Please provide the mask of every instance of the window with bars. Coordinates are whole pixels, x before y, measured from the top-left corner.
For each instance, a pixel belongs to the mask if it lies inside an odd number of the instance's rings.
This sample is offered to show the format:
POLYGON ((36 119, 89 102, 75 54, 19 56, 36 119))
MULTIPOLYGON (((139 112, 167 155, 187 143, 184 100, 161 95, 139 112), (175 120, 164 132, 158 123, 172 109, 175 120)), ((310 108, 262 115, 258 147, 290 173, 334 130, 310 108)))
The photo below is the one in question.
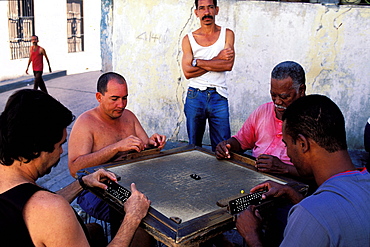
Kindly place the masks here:
POLYGON ((68 52, 70 53, 75 52, 79 52, 84 51, 84 39, 83 16, 83 0, 67 0, 67 32, 68 52))
POLYGON ((31 45, 30 37, 34 34, 34 7, 33 0, 8 0, 8 21, 9 39, 11 55, 11 60, 25 58, 29 57, 29 49, 31 45))

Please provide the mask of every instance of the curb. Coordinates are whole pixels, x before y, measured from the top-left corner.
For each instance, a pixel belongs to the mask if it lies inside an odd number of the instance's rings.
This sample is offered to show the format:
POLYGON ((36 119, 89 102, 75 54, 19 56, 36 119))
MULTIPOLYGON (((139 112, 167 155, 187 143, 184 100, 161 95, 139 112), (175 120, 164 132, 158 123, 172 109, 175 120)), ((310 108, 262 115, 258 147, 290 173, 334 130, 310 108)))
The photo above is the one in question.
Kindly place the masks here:
MULTIPOLYGON (((18 78, 18 81, 17 79, 1 82, 0 83, 0 93, 16 89, 22 87, 29 86, 27 85, 33 84, 34 77, 33 76, 29 76, 29 77, 18 78)), ((59 77, 65 76, 67 75, 66 70, 62 70, 60 71, 56 71, 51 73, 45 74, 43 76, 44 81, 45 81, 59 77)))

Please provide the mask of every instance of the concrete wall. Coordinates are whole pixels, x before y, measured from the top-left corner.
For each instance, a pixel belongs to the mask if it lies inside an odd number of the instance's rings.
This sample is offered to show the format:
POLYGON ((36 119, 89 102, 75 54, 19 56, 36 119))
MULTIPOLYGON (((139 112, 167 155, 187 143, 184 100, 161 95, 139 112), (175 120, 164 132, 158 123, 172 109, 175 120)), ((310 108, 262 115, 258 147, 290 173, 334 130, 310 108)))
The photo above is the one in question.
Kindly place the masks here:
MULTIPOLYGON (((67 36, 67 19, 66 0, 34 0, 35 29, 35 33, 39 38, 39 45, 45 48, 50 61, 52 70, 67 70, 68 75, 69 74, 101 69, 100 46, 100 32, 101 4, 100 0, 92 0, 84 1, 84 20, 85 48, 84 52, 68 53, 67 36)), ((1 50, 0 54, 0 80, 10 79, 25 75, 28 58, 11 60, 9 44, 8 21, 7 15, 8 7, 8 1, 0 1, 0 30, 1 34, 0 41, 1 50)), ((47 73, 47 67, 44 66, 44 73, 47 73)))
MULTIPOLYGON (((327 6, 319 4, 287 2, 219 0, 220 11, 215 22, 230 28, 235 31, 236 39, 235 45, 236 57, 233 71, 227 73, 230 92, 229 102, 231 117, 232 134, 237 132, 246 118, 258 105, 270 101, 269 88, 271 70, 278 63, 285 60, 293 60, 299 62, 305 69, 307 76, 307 94, 317 93, 327 95, 341 107, 346 119, 349 145, 351 149, 363 149, 363 129, 370 112, 369 92, 370 88, 370 50, 368 46, 370 39, 370 6, 343 5, 339 6, 327 6)), ((181 68, 181 40, 186 33, 199 27, 199 22, 194 13, 193 0, 173 0, 153 1, 145 0, 127 1, 117 0, 113 3, 113 17, 106 27, 114 27, 110 32, 113 46, 112 55, 113 70, 123 74, 128 82, 129 88, 129 99, 128 108, 135 112, 150 136, 154 132, 163 133, 175 140, 187 140, 185 121, 183 107, 188 81, 184 78, 181 68)), ((207 136, 204 141, 209 143, 207 136)))

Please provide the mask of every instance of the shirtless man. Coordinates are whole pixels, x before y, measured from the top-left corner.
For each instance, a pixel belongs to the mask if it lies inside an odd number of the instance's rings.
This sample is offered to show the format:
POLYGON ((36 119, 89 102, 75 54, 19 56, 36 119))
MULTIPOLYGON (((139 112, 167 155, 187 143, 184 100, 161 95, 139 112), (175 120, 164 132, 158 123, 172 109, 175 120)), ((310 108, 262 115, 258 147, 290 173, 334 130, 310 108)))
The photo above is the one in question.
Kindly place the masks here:
POLYGON ((76 121, 71 132, 68 145, 69 155, 69 167, 71 175, 74 176, 78 170, 88 167, 100 165, 109 161, 120 152, 134 151, 141 152, 145 147, 154 146, 162 149, 166 142, 166 136, 157 134, 153 134, 150 139, 136 117, 132 112, 126 109, 128 93, 127 85, 125 79, 119 74, 113 72, 109 72, 100 76, 97 87, 96 99, 100 103, 97 107, 87 111, 79 116, 76 121))
MULTIPOLYGON (((149 138, 139 121, 133 113, 125 108, 127 104, 128 91, 125 79, 119 74, 113 72, 109 72, 100 76, 98 80, 96 98, 100 105, 85 112, 78 117, 72 129, 68 145, 68 151, 69 169, 72 176, 75 176, 77 171, 84 168, 100 165, 109 161, 116 156, 129 151, 142 151, 145 147, 154 146, 162 149, 165 145, 167 136, 154 134, 149 138)), ((84 191, 79 196, 77 200, 78 204, 90 215, 98 219, 110 222, 113 233, 119 228, 122 216, 104 202, 88 191, 84 191)), ((139 233, 134 236, 134 242, 147 247, 152 240, 139 227, 139 233)))
POLYGON ((48 64, 50 74, 52 71, 50 65, 50 63, 47 55, 45 49, 39 46, 38 45, 39 39, 38 41, 38 36, 33 36, 31 37, 31 41, 33 45, 30 48, 29 58, 27 67, 26 72, 27 75, 28 73, 28 69, 32 61, 32 66, 35 79, 34 80, 34 89, 38 89, 38 86, 42 92, 48 93, 44 82, 42 77, 43 71, 43 56, 45 56, 45 58, 48 64))
POLYGON ((182 67, 184 75, 189 81, 189 85, 184 110, 187 121, 187 128, 189 143, 198 146, 202 146, 202 142, 207 120, 208 118, 210 137, 213 152, 219 142, 229 139, 231 134, 229 121, 228 94, 226 80, 226 71, 231 71, 233 67, 235 55, 234 48, 234 32, 227 28, 216 25, 215 20, 219 10, 216 0, 195 0, 196 9, 194 11, 200 22, 201 27, 193 32, 188 33, 183 39, 182 44, 183 57, 182 58, 182 67))

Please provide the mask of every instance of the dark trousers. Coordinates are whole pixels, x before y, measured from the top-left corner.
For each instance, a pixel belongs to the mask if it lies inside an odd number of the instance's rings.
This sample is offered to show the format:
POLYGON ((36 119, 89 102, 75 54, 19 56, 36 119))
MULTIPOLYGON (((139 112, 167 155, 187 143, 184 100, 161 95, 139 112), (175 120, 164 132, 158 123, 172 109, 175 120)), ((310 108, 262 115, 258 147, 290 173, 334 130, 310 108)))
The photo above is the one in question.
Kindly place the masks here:
POLYGON ((42 75, 43 72, 41 71, 33 71, 34 73, 34 78, 35 76, 34 83, 34 88, 36 91, 39 87, 40 89, 40 90, 46 93, 48 93, 47 89, 46 88, 45 84, 43 80, 42 75))

